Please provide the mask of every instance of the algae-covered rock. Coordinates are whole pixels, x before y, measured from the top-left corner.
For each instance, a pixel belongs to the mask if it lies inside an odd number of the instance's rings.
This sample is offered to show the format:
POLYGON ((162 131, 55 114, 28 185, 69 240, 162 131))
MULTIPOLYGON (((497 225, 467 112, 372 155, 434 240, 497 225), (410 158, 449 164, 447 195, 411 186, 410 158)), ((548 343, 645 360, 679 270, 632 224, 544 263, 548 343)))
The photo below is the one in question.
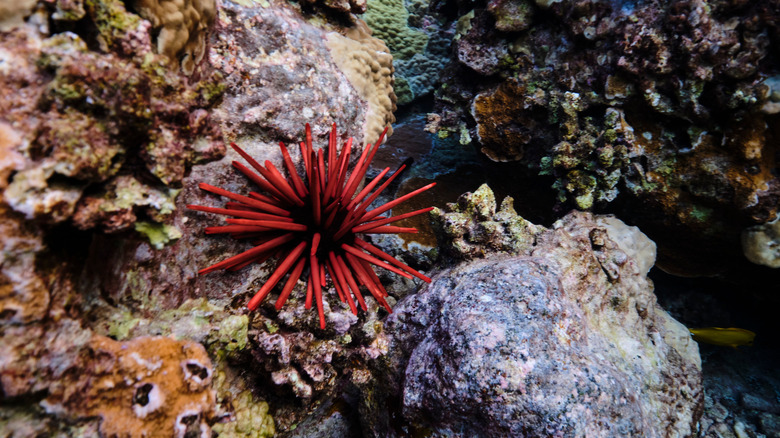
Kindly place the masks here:
POLYGON ((269 408, 267 403, 263 401, 255 401, 250 390, 241 393, 232 400, 234 411, 232 418, 228 422, 216 424, 213 429, 218 433, 220 437, 235 438, 261 438, 274 436, 275 432, 273 418, 268 414, 269 408))
POLYGON ((448 204, 448 212, 437 208, 431 212, 441 234, 440 244, 445 253, 456 259, 469 259, 482 257, 493 252, 517 254, 527 250, 534 244, 537 234, 544 229, 522 218, 515 212, 512 197, 507 197, 502 201, 500 209, 496 211, 496 200, 492 190, 485 183, 473 193, 462 194, 457 203, 448 204))

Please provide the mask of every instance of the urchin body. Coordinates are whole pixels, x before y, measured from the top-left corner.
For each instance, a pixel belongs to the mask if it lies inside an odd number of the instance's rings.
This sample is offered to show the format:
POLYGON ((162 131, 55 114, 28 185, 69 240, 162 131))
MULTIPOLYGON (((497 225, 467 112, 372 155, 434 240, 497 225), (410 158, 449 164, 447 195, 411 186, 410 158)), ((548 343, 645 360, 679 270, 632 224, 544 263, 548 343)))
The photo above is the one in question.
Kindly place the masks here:
POLYGON ((234 160, 233 166, 266 193, 250 192, 246 197, 202 182, 199 188, 231 199, 224 208, 188 205, 189 209, 230 216, 224 226, 206 227, 206 234, 226 233, 237 239, 246 239, 255 244, 253 248, 199 271, 201 275, 216 270, 237 270, 254 263, 262 263, 274 257, 278 260, 271 276, 248 303, 248 308, 253 311, 283 278, 288 276, 275 306, 279 311, 291 294, 298 280, 305 276, 308 280, 305 305, 308 310, 316 302, 321 328, 325 328, 322 289, 330 278, 342 302, 346 302, 356 315, 358 305, 366 311, 365 301, 360 291, 360 285, 364 286, 382 306, 391 311, 385 299, 388 294, 371 266, 378 266, 408 278, 415 276, 428 283, 430 279, 360 238, 360 234, 372 234, 416 232, 416 229, 387 225, 399 220, 428 212, 429 208, 391 217, 379 216, 402 202, 434 186, 430 184, 371 210, 367 209, 401 172, 403 165, 383 183, 378 185, 391 169, 386 168, 358 193, 358 189, 383 138, 386 130, 372 147, 366 147, 354 168, 349 172, 348 165, 353 139, 349 139, 338 153, 336 127, 332 126, 327 155, 321 149, 315 153, 312 146, 311 129, 306 124, 306 141, 299 143, 305 170, 303 177, 298 175, 286 146, 279 143, 289 178, 285 177, 269 160, 261 165, 235 144, 230 144, 252 168, 234 160))

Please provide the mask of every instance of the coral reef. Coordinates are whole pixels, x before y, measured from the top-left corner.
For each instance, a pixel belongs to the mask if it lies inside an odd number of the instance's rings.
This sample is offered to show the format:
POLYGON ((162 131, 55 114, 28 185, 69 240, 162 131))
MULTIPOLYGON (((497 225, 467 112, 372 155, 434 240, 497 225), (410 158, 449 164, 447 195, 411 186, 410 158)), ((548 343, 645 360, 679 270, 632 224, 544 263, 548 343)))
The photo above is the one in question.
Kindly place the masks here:
POLYGON ((690 0, 672 2, 648 1, 640 5, 566 0, 560 1, 454 2, 458 10, 456 56, 442 74, 444 84, 437 93, 438 132, 462 132, 464 125, 488 157, 498 161, 518 161, 518 167, 554 177, 560 213, 574 207, 581 209, 619 208, 621 215, 642 226, 659 244, 659 262, 664 268, 690 274, 719 272, 740 258, 739 233, 747 226, 760 224, 775 218, 780 185, 774 173, 777 118, 774 109, 778 57, 770 48, 778 33, 773 0, 731 5, 690 0))
POLYGON ((125 343, 121 343, 96 335, 85 347, 83 363, 76 364, 67 377, 58 383, 59 388, 50 391, 50 395, 42 402, 48 412, 63 412, 78 417, 98 416, 102 419, 100 429, 104 436, 151 436, 157 434, 179 437, 192 436, 211 437, 209 422, 213 421, 215 396, 211 388, 212 369, 210 360, 202 346, 189 342, 182 342, 162 337, 138 338, 125 343))
POLYGON ((434 435, 465 434, 471 436, 526 435, 606 435, 693 436, 704 405, 698 349, 685 328, 656 304, 651 285, 641 270, 648 262, 623 251, 604 228, 588 213, 570 213, 550 229, 529 230, 527 240, 536 242, 517 256, 491 255, 482 260, 467 261, 437 275, 430 286, 402 301, 388 319, 382 336, 388 344, 388 354, 374 364, 376 380, 367 384, 369 397, 361 401, 366 416, 379 418, 363 425, 375 436, 400 436, 384 407, 399 403, 408 433, 423 432, 434 435))
POLYGON ((367 7, 366 0, 304 0, 302 3, 307 5, 319 7, 329 12, 334 11, 338 14, 347 14, 351 13, 356 14, 361 14, 366 12, 367 7))
MULTIPOLYGON (((212 196, 201 194, 196 182, 204 179, 232 190, 244 190, 247 183, 227 170, 238 156, 222 146, 223 135, 238 142, 251 155, 283 165, 276 141, 301 138, 306 120, 317 126, 312 134, 316 144, 326 144, 327 127, 335 121, 358 138, 347 162, 356 163, 367 135, 369 105, 337 66, 325 42, 327 33, 348 32, 349 24, 324 22, 287 2, 221 2, 214 21, 219 33, 201 33, 208 51, 189 77, 179 72, 165 54, 155 53, 157 28, 137 14, 133 4, 111 0, 59 1, 43 4, 0 36, 0 182, 3 191, 0 226, 4 244, 0 266, 0 378, 2 382, 0 428, 32 436, 107 436, 117 428, 174 435, 209 436, 208 424, 224 436, 272 436, 278 430, 289 430, 307 414, 300 406, 314 404, 338 390, 354 368, 365 374, 365 362, 382 350, 371 344, 381 326, 377 317, 357 319, 347 306, 332 309, 332 331, 314 337, 317 314, 282 310, 277 325, 266 307, 250 317, 243 312, 243 295, 259 287, 268 274, 269 265, 218 276, 198 277, 198 268, 228 251, 242 252, 239 244, 214 245, 199 234, 204 220, 183 208, 188 202, 212 205, 212 196), (297 369, 312 395, 301 403, 287 382, 274 383, 272 376, 286 367, 297 369), (272 333, 292 338, 292 360, 285 363, 278 352, 260 341, 272 333), (140 420, 133 408, 134 396, 140 413, 158 397, 155 388, 174 404, 159 408, 140 420), (202 376, 200 387, 192 387, 180 374, 188 370, 202 376), (333 364, 321 364, 320 345, 333 349, 333 364), (203 367, 172 368, 181 359, 197 359, 203 367), (115 371, 133 374, 120 383, 115 371), (105 409, 98 408, 98 397, 105 397, 105 409), (322 339, 332 336, 339 341, 323 344, 322 339), (114 388, 100 387, 101 381, 114 384, 114 388)), ((390 56, 385 53, 377 80, 386 96, 373 96, 382 106, 374 124, 384 127, 392 116, 390 56)), ((382 47, 364 31, 359 48, 371 54, 382 47)), ((196 42, 177 55, 196 60, 199 49, 196 42)), ((301 155, 290 151, 297 164, 301 155)))

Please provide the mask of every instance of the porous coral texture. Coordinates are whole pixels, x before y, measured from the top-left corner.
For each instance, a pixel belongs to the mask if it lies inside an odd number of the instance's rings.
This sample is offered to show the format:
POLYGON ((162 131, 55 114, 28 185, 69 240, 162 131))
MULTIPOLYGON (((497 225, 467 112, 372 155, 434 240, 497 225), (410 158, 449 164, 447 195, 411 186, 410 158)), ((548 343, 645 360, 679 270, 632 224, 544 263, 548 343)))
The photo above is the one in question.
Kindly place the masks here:
POLYGON ((694 436, 704 404, 698 348, 686 329, 656 304, 651 285, 634 256, 623 251, 591 214, 571 213, 548 229, 530 234, 537 242, 516 256, 498 255, 463 263, 440 274, 429 287, 399 303, 387 322, 384 335, 390 351, 375 368, 376 380, 368 385, 374 397, 362 401, 366 413, 379 419, 368 426, 375 436, 400 436, 385 410, 387 403, 400 403, 407 430, 447 436, 694 436))
MULTIPOLYGON (((393 113, 396 109, 396 96, 393 90, 393 58, 384 42, 371 36, 372 33, 363 20, 357 19, 353 26, 347 29, 344 35, 335 32, 327 33, 327 45, 331 52, 332 59, 347 78, 357 92, 368 104, 368 112, 364 129, 367 136, 366 141, 370 138, 377 138, 384 129, 395 121, 393 113)), ((392 134, 392 128, 389 129, 388 136, 392 134)))
POLYGON ((429 0, 421 0, 409 2, 400 0, 370 0, 368 4, 368 9, 363 17, 375 36, 385 42, 393 57, 393 63, 395 80, 394 89, 399 105, 408 104, 414 100, 432 92, 438 80, 439 75, 447 60, 453 32, 451 28, 446 25, 441 13, 435 10, 429 0))
POLYGON ((157 52, 165 55, 173 61, 176 65, 180 64, 183 71, 187 74, 192 74, 197 64, 200 63, 206 51, 208 30, 214 23, 216 12, 216 0, 134 0, 133 5, 140 15, 151 22, 153 28, 157 33, 157 52))
POLYGON ((540 102, 536 101, 535 96, 527 88, 516 81, 508 81, 500 84, 497 88, 483 92, 476 96, 473 102, 471 110, 472 115, 477 122, 477 137, 482 146, 481 151, 495 161, 512 161, 521 159, 526 145, 531 141, 533 134, 540 124, 535 118, 544 118, 545 112, 540 102))

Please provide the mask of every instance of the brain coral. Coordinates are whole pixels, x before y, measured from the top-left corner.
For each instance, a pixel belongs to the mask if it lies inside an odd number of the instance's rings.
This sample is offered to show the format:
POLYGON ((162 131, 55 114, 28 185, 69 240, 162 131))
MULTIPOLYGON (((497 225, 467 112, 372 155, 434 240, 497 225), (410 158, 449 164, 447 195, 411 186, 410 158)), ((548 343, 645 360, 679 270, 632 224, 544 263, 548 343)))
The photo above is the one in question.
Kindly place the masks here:
MULTIPOLYGON (((331 53, 332 59, 358 93, 368 104, 367 126, 364 131, 364 139, 377 138, 384 128, 395 121, 393 113, 396 108, 396 96, 393 90, 393 58, 385 44, 380 40, 371 36, 371 31, 364 21, 358 19, 355 25, 347 30, 345 36, 332 32, 328 34, 326 43, 331 53)), ((387 137, 392 133, 392 126, 388 131, 387 137)))

